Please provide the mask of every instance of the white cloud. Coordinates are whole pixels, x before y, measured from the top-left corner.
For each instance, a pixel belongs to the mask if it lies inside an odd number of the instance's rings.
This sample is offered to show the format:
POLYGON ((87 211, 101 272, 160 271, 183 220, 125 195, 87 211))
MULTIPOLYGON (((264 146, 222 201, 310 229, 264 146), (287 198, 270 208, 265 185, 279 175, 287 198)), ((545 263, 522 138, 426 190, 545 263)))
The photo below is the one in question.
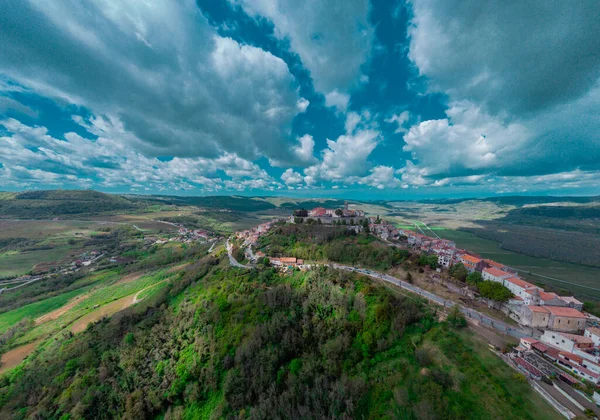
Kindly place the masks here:
POLYGON ((289 39, 292 50, 299 55, 304 65, 310 72, 317 90, 324 93, 329 93, 337 90, 344 92, 359 82, 361 74, 361 66, 368 60, 373 42, 374 30, 369 21, 368 16, 370 7, 368 0, 310 0, 299 2, 292 0, 230 0, 231 2, 241 4, 245 11, 253 16, 263 16, 273 22, 277 36, 282 39, 289 39))
POLYGON ((309 185, 313 185, 320 181, 329 181, 347 183, 355 182, 357 178, 367 173, 370 166, 368 158, 371 153, 377 146, 381 139, 379 131, 372 126, 367 113, 361 116, 355 113, 349 113, 347 117, 347 132, 336 140, 327 140, 327 148, 321 152, 322 158, 318 164, 305 169, 305 182, 309 185))
POLYGON ((325 95, 326 105, 329 107, 334 107, 340 112, 345 112, 348 106, 350 99, 350 95, 343 93, 341 93, 337 90, 333 90, 325 95))
POLYGON ((402 185, 401 181, 395 177, 395 171, 393 167, 385 166, 378 166, 373 168, 371 172, 368 176, 361 178, 358 182, 359 184, 368 185, 374 187, 378 189, 395 188, 401 187, 402 185))
MULTIPOLYGON (((449 118, 438 120, 430 120, 422 122, 412 127, 404 136, 405 145, 403 149, 411 153, 414 161, 418 162, 420 176, 438 177, 461 176, 468 172, 480 172, 500 169, 513 154, 517 148, 521 147, 529 138, 528 130, 518 123, 504 124, 484 112, 479 108, 468 102, 458 102, 452 104, 446 113, 449 118)), ((414 173, 414 169, 409 169, 408 173, 414 173)), ((420 183, 421 179, 415 178, 420 183)))
POLYGON ((385 119, 385 123, 394 124, 397 126, 394 133, 403 133, 407 131, 405 125, 408 121, 410 117, 409 111, 404 111, 399 114, 392 114, 389 118, 385 119))
POLYGON ((303 179, 302 175, 296 172, 291 168, 289 168, 282 174, 281 178, 287 186, 288 185, 296 185, 301 184, 303 183, 303 179))
POLYGON ((297 107, 300 113, 304 113, 310 104, 310 103, 307 99, 303 98, 300 98, 297 102, 297 107))
POLYGON ((72 2, 65 0, 46 2, 30 0, 10 4, 3 9, 0 30, 3 52, 0 56, 0 72, 9 80, 16 81, 34 92, 88 108, 95 116, 106 116, 121 123, 138 141, 133 147, 144 154, 153 156, 214 157, 226 153, 234 153, 248 160, 264 156, 275 159, 291 159, 290 148, 281 146, 290 140, 291 120, 308 104, 299 97, 296 84, 284 61, 261 49, 218 36, 192 0, 176 2, 161 0, 150 2, 72 2))
POLYGON ((143 185, 155 190, 197 189, 204 192, 217 191, 221 189, 277 189, 283 187, 256 164, 231 153, 227 153, 215 158, 176 158, 166 161, 147 157, 127 146, 131 141, 119 126, 113 126, 111 121, 98 119, 86 122, 86 126, 99 137, 93 141, 72 133, 65 133, 65 140, 57 139, 49 135, 46 127, 31 127, 13 119, 0 121, 9 135, 0 136, 0 178, 4 184, 22 188, 28 187, 72 184, 86 189, 92 186, 111 187, 127 187, 135 185, 143 185))
POLYGON ((427 81, 429 92, 443 92, 450 98, 446 119, 423 121, 411 127, 404 137, 406 150, 412 153, 412 161, 402 172, 404 181, 416 185, 456 185, 467 182, 469 176, 490 175, 495 181, 502 177, 539 176, 555 173, 569 173, 578 170, 594 172, 600 168, 600 145, 597 134, 600 129, 600 42, 600 27, 596 19, 597 2, 584 0, 573 4, 556 1, 539 1, 517 4, 509 9, 497 2, 485 3, 468 0, 459 7, 443 0, 411 0, 413 16, 409 30, 410 44, 409 57, 427 81))

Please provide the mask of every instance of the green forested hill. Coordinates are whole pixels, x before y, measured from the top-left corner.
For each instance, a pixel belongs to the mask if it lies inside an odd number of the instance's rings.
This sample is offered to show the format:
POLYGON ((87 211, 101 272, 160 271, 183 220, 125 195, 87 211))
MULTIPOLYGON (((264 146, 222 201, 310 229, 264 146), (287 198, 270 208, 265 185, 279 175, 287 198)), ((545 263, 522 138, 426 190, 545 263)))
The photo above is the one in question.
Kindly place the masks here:
POLYGON ((357 274, 326 270, 282 276, 269 269, 245 271, 229 268, 226 261, 207 257, 186 268, 170 290, 94 325, 81 334, 52 339, 24 365, 0 378, 0 417, 64 419, 95 418, 181 418, 318 419, 322 418, 363 419, 403 418, 412 419, 456 418, 515 419, 557 418, 555 413, 541 401, 524 380, 467 333, 439 321, 435 310, 411 296, 397 295, 357 274))
POLYGON ((33 219, 42 219, 67 216, 71 217, 130 211, 146 207, 147 203, 140 201, 133 201, 123 197, 94 191, 64 190, 54 190, 50 191, 32 191, 17 193, 1 193, 0 200, 0 218, 33 219))

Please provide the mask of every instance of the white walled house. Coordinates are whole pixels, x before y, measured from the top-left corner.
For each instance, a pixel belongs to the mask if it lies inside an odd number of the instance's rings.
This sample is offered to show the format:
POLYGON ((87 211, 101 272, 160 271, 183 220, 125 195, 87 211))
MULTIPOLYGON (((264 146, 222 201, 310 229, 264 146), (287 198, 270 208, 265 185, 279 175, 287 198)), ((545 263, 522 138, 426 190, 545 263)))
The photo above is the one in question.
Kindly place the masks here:
POLYGON ((482 270, 482 276, 483 280, 493 281, 496 282, 503 283, 505 279, 513 277, 513 274, 503 271, 494 267, 489 267, 482 270))
POLYGON ((576 348, 581 350, 595 347, 594 346, 593 341, 588 337, 581 335, 572 334, 568 333, 546 330, 542 336, 541 341, 546 344, 548 344, 561 350, 566 352, 573 353, 576 348))
POLYGON ((527 305, 536 303, 532 302, 532 295, 536 288, 535 286, 521 279, 515 277, 511 277, 504 279, 503 283, 514 295, 523 299, 527 305))
POLYGON ((593 341, 595 346, 599 347, 600 345, 600 328, 592 327, 590 327, 585 330, 584 335, 584 336, 588 337, 593 341))

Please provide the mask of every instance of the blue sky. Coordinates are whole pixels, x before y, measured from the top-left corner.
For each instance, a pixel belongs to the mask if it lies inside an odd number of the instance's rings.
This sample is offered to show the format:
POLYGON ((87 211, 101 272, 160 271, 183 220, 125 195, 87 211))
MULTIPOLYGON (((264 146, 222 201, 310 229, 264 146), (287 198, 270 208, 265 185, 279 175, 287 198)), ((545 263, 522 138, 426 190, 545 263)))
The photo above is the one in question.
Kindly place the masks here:
POLYGON ((90 188, 110 192, 200 195, 221 194, 320 196, 381 199, 483 196, 506 194, 600 195, 600 26, 596 1, 581 0, 573 4, 551 0, 516 3, 436 0, 309 0, 302 2, 287 0, 161 0, 142 2, 57 0, 8 2, 0 16, 0 181, 0 190, 90 188))

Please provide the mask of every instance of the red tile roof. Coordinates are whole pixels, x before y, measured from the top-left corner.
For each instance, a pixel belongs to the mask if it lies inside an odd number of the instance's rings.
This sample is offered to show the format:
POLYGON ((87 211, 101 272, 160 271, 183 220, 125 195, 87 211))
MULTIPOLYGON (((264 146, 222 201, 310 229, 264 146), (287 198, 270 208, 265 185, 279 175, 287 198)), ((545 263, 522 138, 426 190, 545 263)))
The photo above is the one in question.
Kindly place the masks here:
POLYGON ((483 261, 492 267, 499 269, 503 269, 504 267, 505 266, 501 264, 492 260, 487 259, 483 259, 485 260, 483 261))
POLYGON ((532 312, 543 313, 549 313, 548 309, 544 308, 546 307, 531 305, 527 305, 527 306, 532 312))
POLYGON ((531 344, 538 343, 539 341, 533 338, 529 337, 524 337, 520 340, 523 341, 527 342, 531 344))
POLYGON ((489 268, 485 268, 483 271, 495 277, 500 277, 511 276, 511 274, 498 269, 493 267, 489 268))
POLYGON ((543 353, 545 353, 548 351, 548 347, 540 342, 537 342, 532 344, 532 347, 538 350, 543 353))
POLYGON ((465 254, 460 257, 460 258, 472 264, 479 264, 482 260, 476 257, 466 254, 465 254))
POLYGON ((550 292, 540 291, 540 299, 544 301, 548 301, 554 299, 559 299, 559 296, 555 293, 550 292))
POLYGON ((560 296, 560 300, 561 299, 566 302, 581 305, 583 305, 583 303, 574 297, 572 296, 560 296))
POLYGON ((572 353, 568 352, 560 352, 559 355, 567 358, 579 364, 582 363, 583 359, 583 358, 572 353))
POLYGON ((581 335, 565 333, 558 333, 561 335, 578 344, 593 344, 593 340, 591 338, 581 335))
POLYGON ((527 282, 519 278, 515 277, 511 277, 504 280, 524 289, 531 289, 536 287, 532 284, 527 282))
POLYGON ((516 357, 515 360, 516 363, 535 376, 539 377, 543 376, 542 372, 530 363, 520 357, 516 357))
POLYGON ((585 315, 581 312, 573 308, 565 307, 560 307, 548 306, 547 309, 549 312, 556 316, 568 317, 575 318, 585 318, 585 315))
POLYGON ((592 334, 596 336, 600 337, 600 328, 592 327, 590 327, 585 330, 589 331, 592 334))

